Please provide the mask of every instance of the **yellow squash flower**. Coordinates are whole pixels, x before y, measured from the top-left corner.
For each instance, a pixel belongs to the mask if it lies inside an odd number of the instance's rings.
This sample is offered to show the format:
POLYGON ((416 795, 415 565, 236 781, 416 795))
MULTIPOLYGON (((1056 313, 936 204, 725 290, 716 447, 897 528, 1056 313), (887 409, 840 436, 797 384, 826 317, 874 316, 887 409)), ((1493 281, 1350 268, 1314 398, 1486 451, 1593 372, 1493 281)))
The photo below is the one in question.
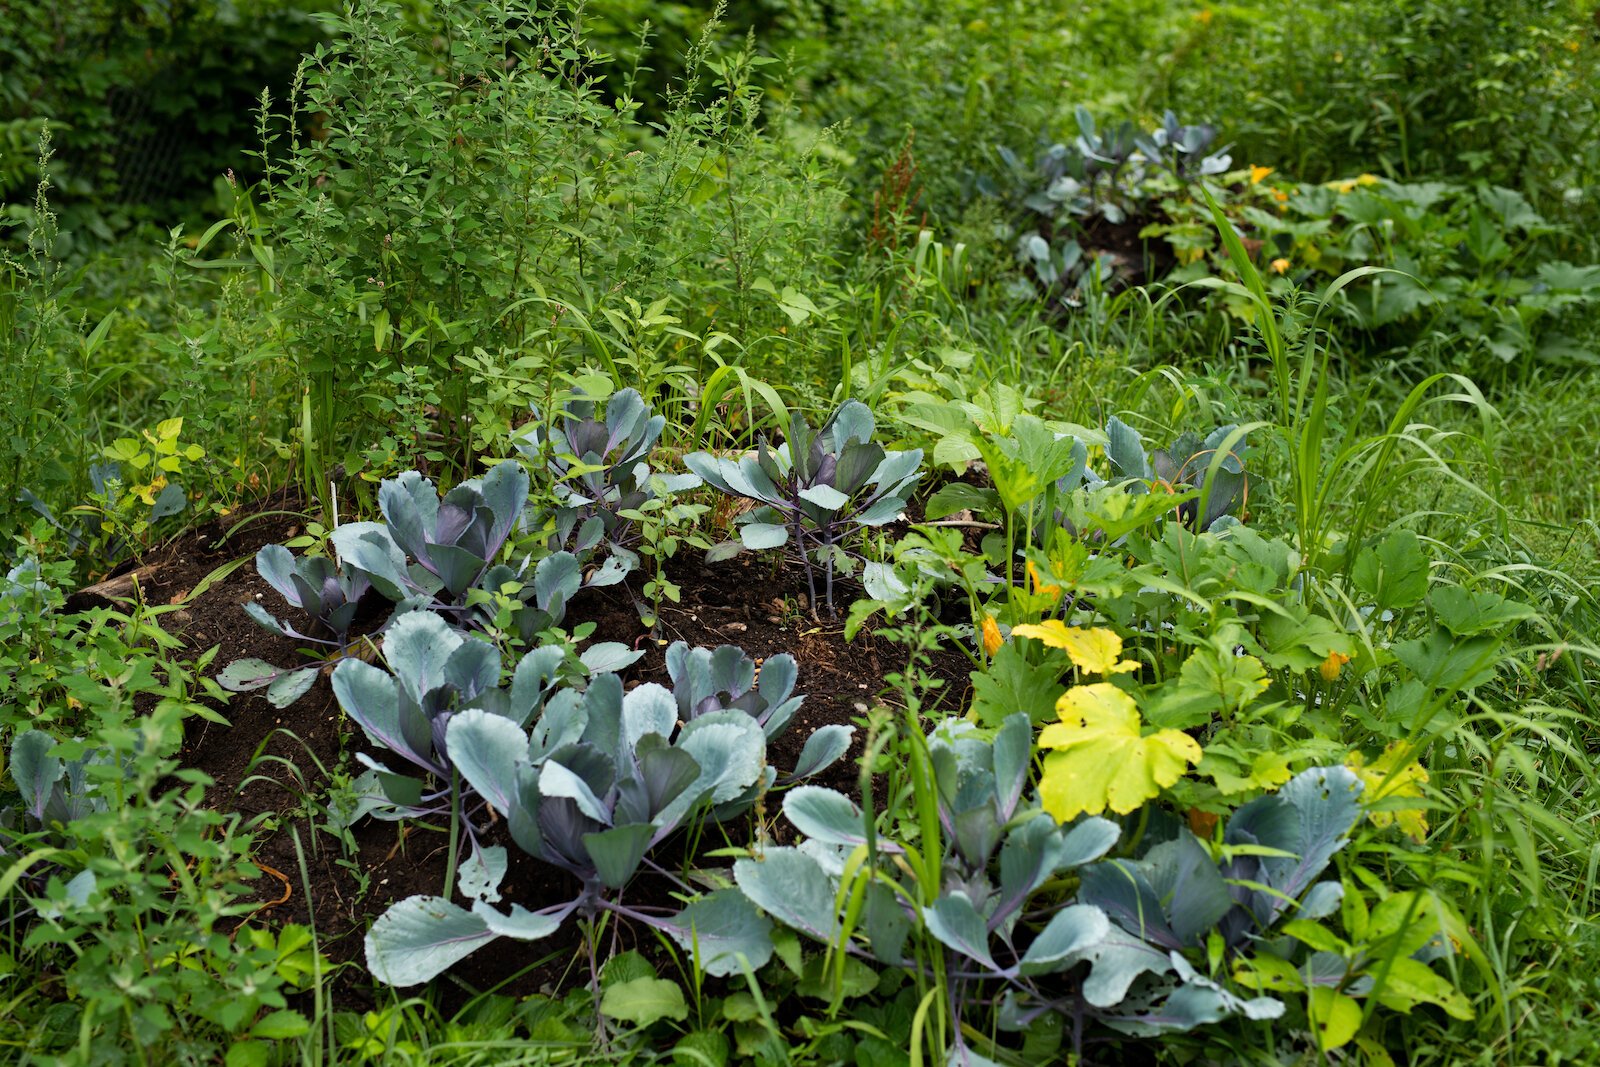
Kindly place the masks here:
POLYGON ((1041 576, 1034 563, 1030 559, 1026 564, 1026 574, 1033 593, 1059 596, 1063 591, 1059 585, 1046 582, 1041 576))
POLYGON ((995 618, 989 614, 982 619, 981 627, 982 643, 987 655, 993 657, 1000 649, 1003 643, 1003 639, 995 618))
POLYGON ((1339 678, 1344 664, 1350 662, 1350 657, 1336 651, 1331 651, 1319 668, 1320 674, 1325 681, 1332 683, 1339 678))
POLYGON ((1251 185, 1257 185, 1268 176, 1274 172, 1274 168, 1262 166, 1252 165, 1249 169, 1249 180, 1251 185))

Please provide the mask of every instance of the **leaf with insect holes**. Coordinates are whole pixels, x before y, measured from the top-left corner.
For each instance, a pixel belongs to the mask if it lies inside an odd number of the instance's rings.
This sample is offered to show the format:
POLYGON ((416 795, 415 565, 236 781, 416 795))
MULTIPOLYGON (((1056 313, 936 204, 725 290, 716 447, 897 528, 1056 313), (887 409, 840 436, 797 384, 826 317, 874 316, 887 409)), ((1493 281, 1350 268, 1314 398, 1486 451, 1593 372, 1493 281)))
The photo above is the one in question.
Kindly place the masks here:
POLYGON ((266 688, 266 698, 276 708, 286 708, 310 690, 316 679, 317 667, 280 668, 258 659, 248 658, 231 662, 215 679, 223 688, 235 692, 243 692, 266 688))

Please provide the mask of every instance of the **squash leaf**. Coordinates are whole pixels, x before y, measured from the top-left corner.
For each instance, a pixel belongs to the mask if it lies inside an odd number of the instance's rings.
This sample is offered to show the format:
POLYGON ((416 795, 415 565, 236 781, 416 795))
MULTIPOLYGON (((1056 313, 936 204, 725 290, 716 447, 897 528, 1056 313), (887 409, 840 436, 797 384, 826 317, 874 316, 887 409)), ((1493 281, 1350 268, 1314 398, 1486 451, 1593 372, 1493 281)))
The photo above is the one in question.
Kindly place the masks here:
POLYGON ((1130 813, 1174 783, 1203 756, 1200 744, 1184 733, 1168 729, 1144 736, 1137 706, 1128 694, 1106 682, 1075 687, 1063 695, 1056 706, 1062 722, 1046 726, 1039 737, 1039 747, 1057 750, 1046 756, 1039 788, 1043 808, 1061 823, 1085 812, 1096 814, 1108 808, 1119 814, 1130 813))
POLYGON ((1025 624, 1013 627, 1012 636, 1035 638, 1048 647, 1064 649, 1078 670, 1096 674, 1124 673, 1136 670, 1139 665, 1135 660, 1120 660, 1123 639, 1114 631, 1103 628, 1068 627, 1060 619, 1050 619, 1039 625, 1025 624))

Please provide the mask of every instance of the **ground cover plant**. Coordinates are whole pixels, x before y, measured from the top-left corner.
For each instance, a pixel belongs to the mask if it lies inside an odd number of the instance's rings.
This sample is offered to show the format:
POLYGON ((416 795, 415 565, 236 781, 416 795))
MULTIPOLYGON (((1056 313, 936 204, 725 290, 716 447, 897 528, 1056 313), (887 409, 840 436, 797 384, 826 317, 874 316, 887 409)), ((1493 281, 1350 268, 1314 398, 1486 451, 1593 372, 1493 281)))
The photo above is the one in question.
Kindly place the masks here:
POLYGON ((105 11, 79 4, 0 33, 24 71, 74 70, 40 95, 0 77, 0 344, 14 403, 0 406, 0 1040, 16 1063, 284 1063, 1063 1064, 1589 1063, 1596 1040, 1596 547, 1594 360, 1594 23, 1566 4, 1199 7, 1158 0, 1083 12, 992 4, 361 2, 256 7, 263 94, 196 62, 192 98, 236 101, 201 145, 219 159, 185 199, 135 195, 103 83, 225 34, 233 9, 142 14, 175 27, 141 66, 123 46, 79 44, 105 11))

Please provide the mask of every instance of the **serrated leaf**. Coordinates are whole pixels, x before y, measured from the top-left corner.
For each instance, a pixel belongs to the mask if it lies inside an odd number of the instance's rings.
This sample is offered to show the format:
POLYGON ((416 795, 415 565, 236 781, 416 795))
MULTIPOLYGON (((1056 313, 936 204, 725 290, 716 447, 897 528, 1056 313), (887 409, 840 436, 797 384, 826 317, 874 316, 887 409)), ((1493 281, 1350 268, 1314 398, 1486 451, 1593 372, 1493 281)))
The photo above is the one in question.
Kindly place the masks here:
POLYGON ((1122 639, 1115 631, 1103 628, 1070 627, 1058 619, 1050 619, 1039 625, 1025 624, 1013 627, 1012 637, 1025 637, 1038 640, 1046 646, 1065 650, 1073 663, 1080 671, 1099 674, 1124 673, 1138 670, 1138 661, 1121 659, 1122 639))
POLYGON ((1097 683, 1068 690, 1057 704, 1062 721, 1044 728, 1039 737, 1039 747, 1056 750, 1046 755, 1039 790, 1043 808, 1060 822, 1067 822, 1084 812, 1096 814, 1109 808, 1120 815, 1130 813, 1177 781, 1203 755, 1200 746, 1188 735, 1172 730, 1161 730, 1147 737, 1142 735, 1138 709, 1131 696, 1109 683, 1097 683))
POLYGON ((1351 571, 1351 579, 1355 586, 1370 597, 1378 608, 1384 610, 1399 610, 1420 603, 1427 591, 1430 565, 1416 534, 1405 528, 1392 533, 1375 548, 1367 547, 1360 552, 1351 571))

